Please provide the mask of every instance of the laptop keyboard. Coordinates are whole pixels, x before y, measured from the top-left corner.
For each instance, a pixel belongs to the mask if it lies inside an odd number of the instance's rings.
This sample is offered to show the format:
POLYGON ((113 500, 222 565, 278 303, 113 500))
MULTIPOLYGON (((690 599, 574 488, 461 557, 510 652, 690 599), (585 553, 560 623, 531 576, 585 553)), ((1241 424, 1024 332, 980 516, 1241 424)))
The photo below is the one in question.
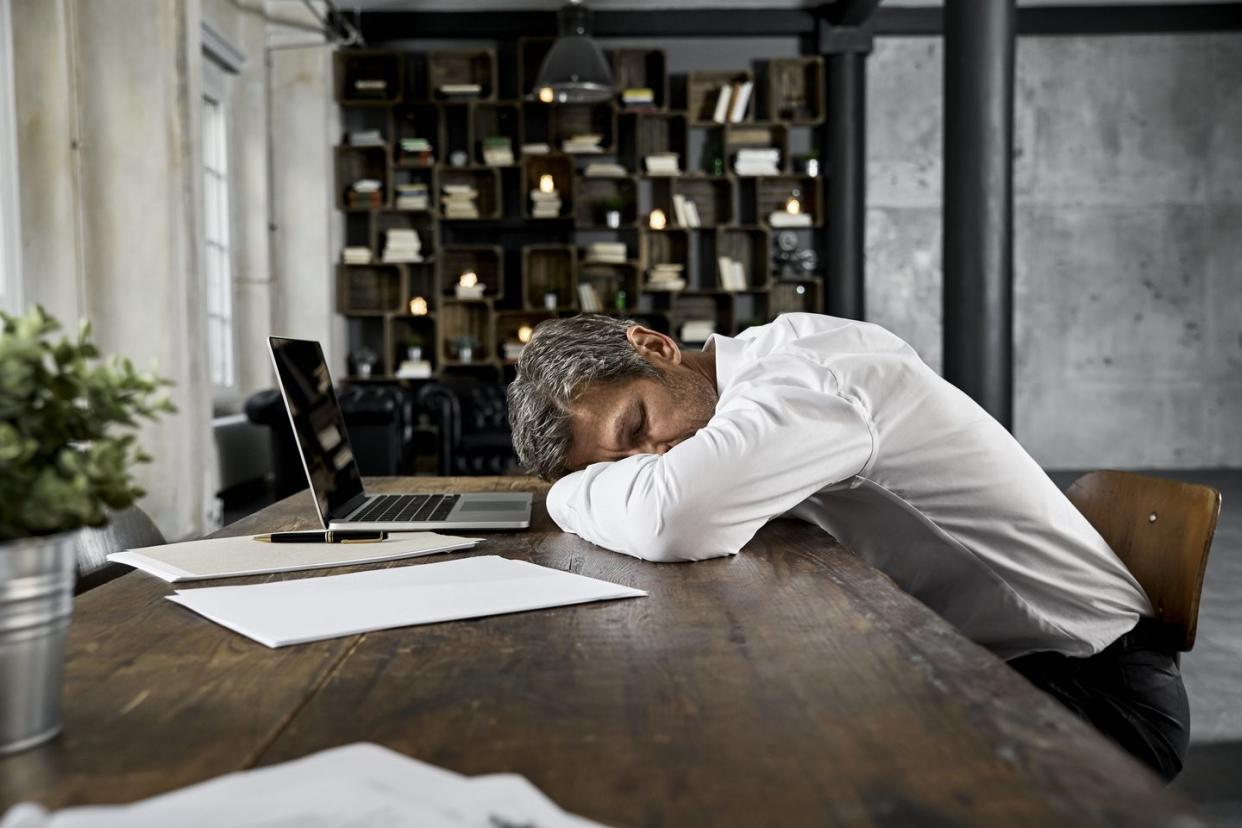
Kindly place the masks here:
POLYGON ((432 495, 380 495, 373 497, 361 511, 349 518, 347 522, 413 522, 444 521, 461 496, 457 495, 432 495))

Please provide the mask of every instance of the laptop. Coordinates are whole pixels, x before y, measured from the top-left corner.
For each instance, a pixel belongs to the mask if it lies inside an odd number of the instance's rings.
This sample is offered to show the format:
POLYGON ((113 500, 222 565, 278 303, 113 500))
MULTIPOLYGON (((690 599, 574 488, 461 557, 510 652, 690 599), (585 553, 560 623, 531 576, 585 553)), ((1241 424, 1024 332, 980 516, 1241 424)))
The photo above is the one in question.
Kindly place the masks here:
POLYGON ((337 398, 319 342, 269 336, 269 348, 294 435, 321 522, 328 529, 401 531, 513 529, 529 528, 533 496, 529 493, 479 493, 369 494, 365 491, 337 398))

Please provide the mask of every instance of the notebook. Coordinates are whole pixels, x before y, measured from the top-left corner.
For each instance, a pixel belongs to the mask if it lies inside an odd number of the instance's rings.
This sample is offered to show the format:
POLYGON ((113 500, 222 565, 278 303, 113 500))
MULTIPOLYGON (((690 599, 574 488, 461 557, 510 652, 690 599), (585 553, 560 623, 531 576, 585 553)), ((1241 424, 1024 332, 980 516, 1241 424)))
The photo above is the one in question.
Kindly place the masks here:
POLYGON ((178 591, 166 598, 246 637, 272 648, 391 628, 473 618, 607 600, 646 596, 644 591, 526 562, 495 556, 477 556, 457 560, 302 579, 250 585, 207 587, 178 591))
POLYGON ((469 549, 482 539, 443 535, 435 532, 401 533, 378 543, 273 543, 257 541, 248 536, 218 538, 127 550, 107 555, 107 560, 132 566, 171 583, 363 564, 469 549))

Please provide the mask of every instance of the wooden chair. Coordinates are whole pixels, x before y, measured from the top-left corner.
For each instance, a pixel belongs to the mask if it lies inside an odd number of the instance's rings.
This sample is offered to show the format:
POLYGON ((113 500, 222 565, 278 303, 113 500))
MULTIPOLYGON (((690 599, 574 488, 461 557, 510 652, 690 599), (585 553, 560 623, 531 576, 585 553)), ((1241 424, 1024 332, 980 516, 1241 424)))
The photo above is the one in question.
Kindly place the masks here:
POLYGON ((1150 599, 1157 619, 1167 625, 1170 643, 1176 650, 1191 651, 1195 640, 1197 617, 1205 568, 1220 509, 1221 493, 1210 487, 1112 470, 1091 472, 1077 479, 1066 492, 1068 499, 1082 512, 1140 583, 1150 599))
POLYGON ((80 594, 130 571, 130 567, 106 561, 106 556, 110 553, 128 549, 165 544, 166 540, 158 528, 144 511, 135 505, 118 512, 113 513, 108 524, 100 528, 83 528, 78 535, 78 575, 74 594, 80 594))

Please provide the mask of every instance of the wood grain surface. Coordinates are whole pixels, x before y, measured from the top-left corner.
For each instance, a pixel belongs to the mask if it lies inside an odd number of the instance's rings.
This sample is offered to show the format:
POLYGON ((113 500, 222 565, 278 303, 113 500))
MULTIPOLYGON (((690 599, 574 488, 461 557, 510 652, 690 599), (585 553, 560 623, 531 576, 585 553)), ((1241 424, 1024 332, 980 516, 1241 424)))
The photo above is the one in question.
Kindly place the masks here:
MULTIPOLYGON (((521 772, 567 810, 613 825, 683 826, 840 825, 1197 825, 1187 806, 1142 767, 813 526, 784 520, 771 523, 736 557, 691 564, 651 564, 608 552, 555 529, 542 506, 543 485, 525 478, 372 480, 375 491, 530 490, 538 492, 534 526, 527 532, 490 534, 476 553, 498 554, 646 589, 650 597, 386 631, 272 651, 162 600, 172 586, 140 573, 129 574, 79 598, 67 647, 65 735, 50 745, 0 761, 0 807, 29 798, 50 805, 131 801, 234 770, 287 760, 335 745, 371 740, 423 760, 469 774, 503 771, 521 772)), ((310 498, 304 492, 230 527, 222 535, 313 526, 310 498)), ((240 583, 351 571, 339 569, 236 579, 240 583)), ((386 564, 423 565, 462 554, 386 564)))

